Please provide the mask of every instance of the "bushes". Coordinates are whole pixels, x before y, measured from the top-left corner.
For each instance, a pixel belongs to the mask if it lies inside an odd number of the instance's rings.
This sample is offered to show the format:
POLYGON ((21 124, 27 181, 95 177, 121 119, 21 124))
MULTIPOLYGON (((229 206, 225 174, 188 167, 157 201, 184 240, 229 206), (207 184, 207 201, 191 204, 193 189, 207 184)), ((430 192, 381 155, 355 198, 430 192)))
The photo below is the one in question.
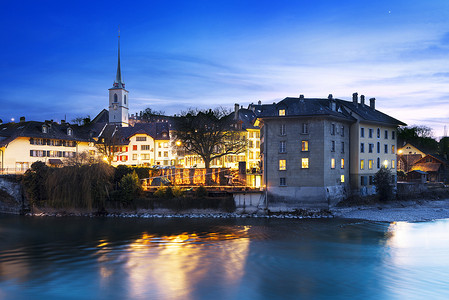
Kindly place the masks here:
POLYGON ((384 167, 383 167, 375 174, 374 179, 374 185, 376 186, 377 194, 379 198, 380 201, 387 201, 392 199, 393 195, 393 188, 391 184, 392 180, 392 175, 391 171, 384 167))
POLYGON ((129 173, 123 176, 120 181, 120 191, 121 191, 120 195, 121 201, 129 204, 130 203, 137 197, 141 195, 142 189, 139 178, 135 171, 131 172, 133 173, 129 173))
POLYGON ((30 169, 25 172, 23 179, 23 183, 25 192, 29 200, 31 205, 41 205, 47 198, 47 192, 46 183, 47 177, 50 171, 49 167, 43 162, 39 161, 33 163, 30 169))

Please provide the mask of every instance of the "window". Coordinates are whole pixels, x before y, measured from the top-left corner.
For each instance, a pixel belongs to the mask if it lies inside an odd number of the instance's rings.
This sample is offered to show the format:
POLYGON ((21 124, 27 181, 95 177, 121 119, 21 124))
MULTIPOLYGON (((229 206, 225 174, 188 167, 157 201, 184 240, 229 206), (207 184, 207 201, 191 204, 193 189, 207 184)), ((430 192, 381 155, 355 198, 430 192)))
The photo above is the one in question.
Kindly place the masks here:
POLYGON ((364 137, 364 128, 362 128, 364 127, 360 128, 360 137, 364 137))
POLYGON ((384 153, 387 154, 388 154, 388 146, 386 143, 384 146, 384 153))
POLYGON ((380 128, 377 128, 377 138, 380 138, 380 128))
POLYGON ((141 149, 142 151, 146 151, 150 150, 150 145, 141 145, 141 149))
POLYGON ((126 99, 127 101, 126 97, 127 98, 125 94, 124 96, 124 104, 126 104, 126 99))
POLYGON ((286 141, 280 141, 279 144, 279 153, 285 153, 286 151, 286 141))
POLYGON ((391 153, 394 154, 395 154, 395 145, 391 145, 391 153))
POLYGON ((374 144, 369 143, 369 153, 373 153, 374 145, 374 144))
POLYGON ((280 179, 280 186, 286 186, 286 178, 282 177, 280 179))
POLYGON ((164 151, 164 157, 168 157, 168 151, 164 151))
POLYGON ((138 136, 137 138, 136 136, 136 141, 146 141, 147 139, 148 138, 144 136, 142 137, 143 136, 138 136))
POLYGON ((258 130, 256 133, 256 138, 260 138, 260 133, 258 130))
POLYGON ((380 169, 380 158, 377 158, 377 168, 380 169))
POLYGON ((384 134, 384 138, 387 139, 388 139, 388 130, 385 130, 384 134))
POLYGON ((164 148, 168 148, 168 143, 166 142, 163 144, 164 148))
POLYGON ((256 143, 256 148, 260 148, 260 141, 257 140, 256 143))
POLYGON ((137 160, 137 154, 133 154, 132 158, 133 160, 137 160))
POLYGON ((360 146, 360 152, 363 153, 364 153, 364 143, 361 143, 360 146))
POLYGON ((394 169, 395 169, 395 160, 392 160, 391 163, 391 168, 394 169))
POLYGON ((301 163, 301 167, 304 169, 308 169, 309 167, 309 158, 302 158, 301 163))
POLYGON ((341 153, 345 153, 345 143, 343 142, 341 142, 341 153))
POLYGON ((331 133, 330 131, 331 135, 335 135, 335 124, 331 124, 331 133))
POLYGON ((114 94, 114 102, 118 102, 118 98, 117 94, 114 94))
POLYGON ((248 147, 250 148, 253 148, 254 144, 252 140, 249 140, 248 145, 249 143, 248 147))
POLYGON ((308 134, 308 123, 302 123, 302 133, 304 134, 308 134))
POLYGON ((280 161, 279 159, 279 170, 286 170, 286 161, 285 159, 281 159, 280 161))
POLYGON ((380 142, 377 142, 377 153, 380 153, 380 142))
POLYGON ((158 151, 158 157, 162 157, 162 152, 160 151, 158 151))
POLYGON ((361 181, 361 186, 366 186, 366 176, 362 176, 360 177, 361 181))
POLYGON ((395 131, 392 131, 392 139, 395 140, 395 131))
POLYGON ((373 176, 369 176, 369 185, 373 185, 374 183, 373 176))
POLYGON ((364 168, 364 160, 362 160, 364 159, 360 160, 360 169, 363 170, 364 168))
POLYGON ((344 126, 341 126, 341 135, 343 138, 344 134, 344 126))
POLYGON ((48 127, 44 125, 43 127, 42 125, 42 133, 47 133, 48 131, 48 127))
POLYGON ((331 158, 331 169, 335 169, 335 158, 331 158))
POLYGON ((308 141, 302 141, 301 144, 301 151, 309 151, 309 145, 308 141))
POLYGON ((281 116, 285 116, 285 109, 279 109, 278 111, 278 115, 281 116))
POLYGON ((344 169, 345 165, 345 161, 343 157, 341 160, 341 169, 344 169))
POLYGON ((331 141, 331 152, 335 152, 335 141, 331 141))
POLYGON ((370 171, 373 167, 373 160, 369 159, 371 160, 368 160, 368 169, 370 169, 370 171))
POLYGON ((285 124, 281 124, 280 127, 280 135, 282 136, 286 135, 286 126, 285 124))
POLYGON ((372 138, 373 136, 373 129, 371 128, 369 128, 369 138, 372 138))
POLYGON ((343 183, 345 182, 345 177, 346 176, 342 175, 340 177, 340 182, 343 183))
POLYGON ((73 134, 73 130, 70 128, 68 128, 67 131, 67 135, 72 136, 73 134))
POLYGON ((138 150, 137 145, 133 145, 133 151, 137 151, 138 150))
POLYGON ((249 153, 249 159, 254 159, 254 154, 251 150, 249 153))

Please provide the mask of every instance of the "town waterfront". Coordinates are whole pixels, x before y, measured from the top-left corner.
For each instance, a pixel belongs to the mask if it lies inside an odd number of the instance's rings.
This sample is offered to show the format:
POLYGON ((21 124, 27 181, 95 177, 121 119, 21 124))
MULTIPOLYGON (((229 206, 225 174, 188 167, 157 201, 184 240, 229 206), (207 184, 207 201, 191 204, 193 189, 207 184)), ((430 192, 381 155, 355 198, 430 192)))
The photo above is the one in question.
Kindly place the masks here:
POLYGON ((393 223, 338 219, 317 219, 297 220, 275 219, 199 219, 160 218, 140 219, 116 218, 79 218, 27 217, 0 215, 0 299, 349 299, 441 299, 449 297, 449 219, 414 223, 401 222, 393 223))

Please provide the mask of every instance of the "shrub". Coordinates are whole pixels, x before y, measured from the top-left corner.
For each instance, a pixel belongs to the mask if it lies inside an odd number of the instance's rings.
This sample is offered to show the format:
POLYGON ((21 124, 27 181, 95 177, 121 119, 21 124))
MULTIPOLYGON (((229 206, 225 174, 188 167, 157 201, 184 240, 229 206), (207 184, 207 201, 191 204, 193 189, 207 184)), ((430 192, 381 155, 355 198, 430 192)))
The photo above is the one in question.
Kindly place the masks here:
POLYGON ((124 175, 120 181, 120 185, 122 201, 128 203, 132 202, 136 197, 140 196, 142 190, 139 178, 135 171, 132 171, 134 172, 124 175))
POLYGON ((207 189, 203 186, 199 186, 195 191, 195 196, 198 198, 203 198, 207 197, 208 193, 207 189))
POLYGON ((380 201, 387 201, 392 199, 393 193, 393 189, 391 184, 392 178, 392 174, 390 170, 384 167, 383 167, 375 174, 374 179, 374 184, 376 187, 377 194, 379 198, 380 201))
POLYGON ((41 161, 37 161, 32 164, 30 169, 25 172, 23 179, 23 183, 25 192, 29 200, 31 205, 41 205, 44 200, 47 200, 48 196, 46 182, 47 177, 50 171, 49 167, 45 163, 41 161))

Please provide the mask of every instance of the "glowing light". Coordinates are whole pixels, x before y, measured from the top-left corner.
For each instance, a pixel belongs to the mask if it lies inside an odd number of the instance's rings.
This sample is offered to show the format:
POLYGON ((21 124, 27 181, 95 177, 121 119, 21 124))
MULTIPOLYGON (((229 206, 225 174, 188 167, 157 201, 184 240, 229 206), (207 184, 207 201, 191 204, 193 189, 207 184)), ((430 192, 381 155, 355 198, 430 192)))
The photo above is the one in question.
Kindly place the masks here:
POLYGON ((105 156, 104 155, 103 159, 106 163, 108 160, 109 159, 105 156))
POLYGON ((398 151, 398 154, 402 154, 403 152, 402 148, 401 150, 400 148, 398 151))
POLYGON ((179 146, 178 147, 182 145, 182 142, 178 140, 178 142, 177 140, 175 144, 177 145, 175 146, 179 146))
POLYGON ((388 166, 388 160, 385 160, 383 163, 385 168, 389 167, 388 166))

